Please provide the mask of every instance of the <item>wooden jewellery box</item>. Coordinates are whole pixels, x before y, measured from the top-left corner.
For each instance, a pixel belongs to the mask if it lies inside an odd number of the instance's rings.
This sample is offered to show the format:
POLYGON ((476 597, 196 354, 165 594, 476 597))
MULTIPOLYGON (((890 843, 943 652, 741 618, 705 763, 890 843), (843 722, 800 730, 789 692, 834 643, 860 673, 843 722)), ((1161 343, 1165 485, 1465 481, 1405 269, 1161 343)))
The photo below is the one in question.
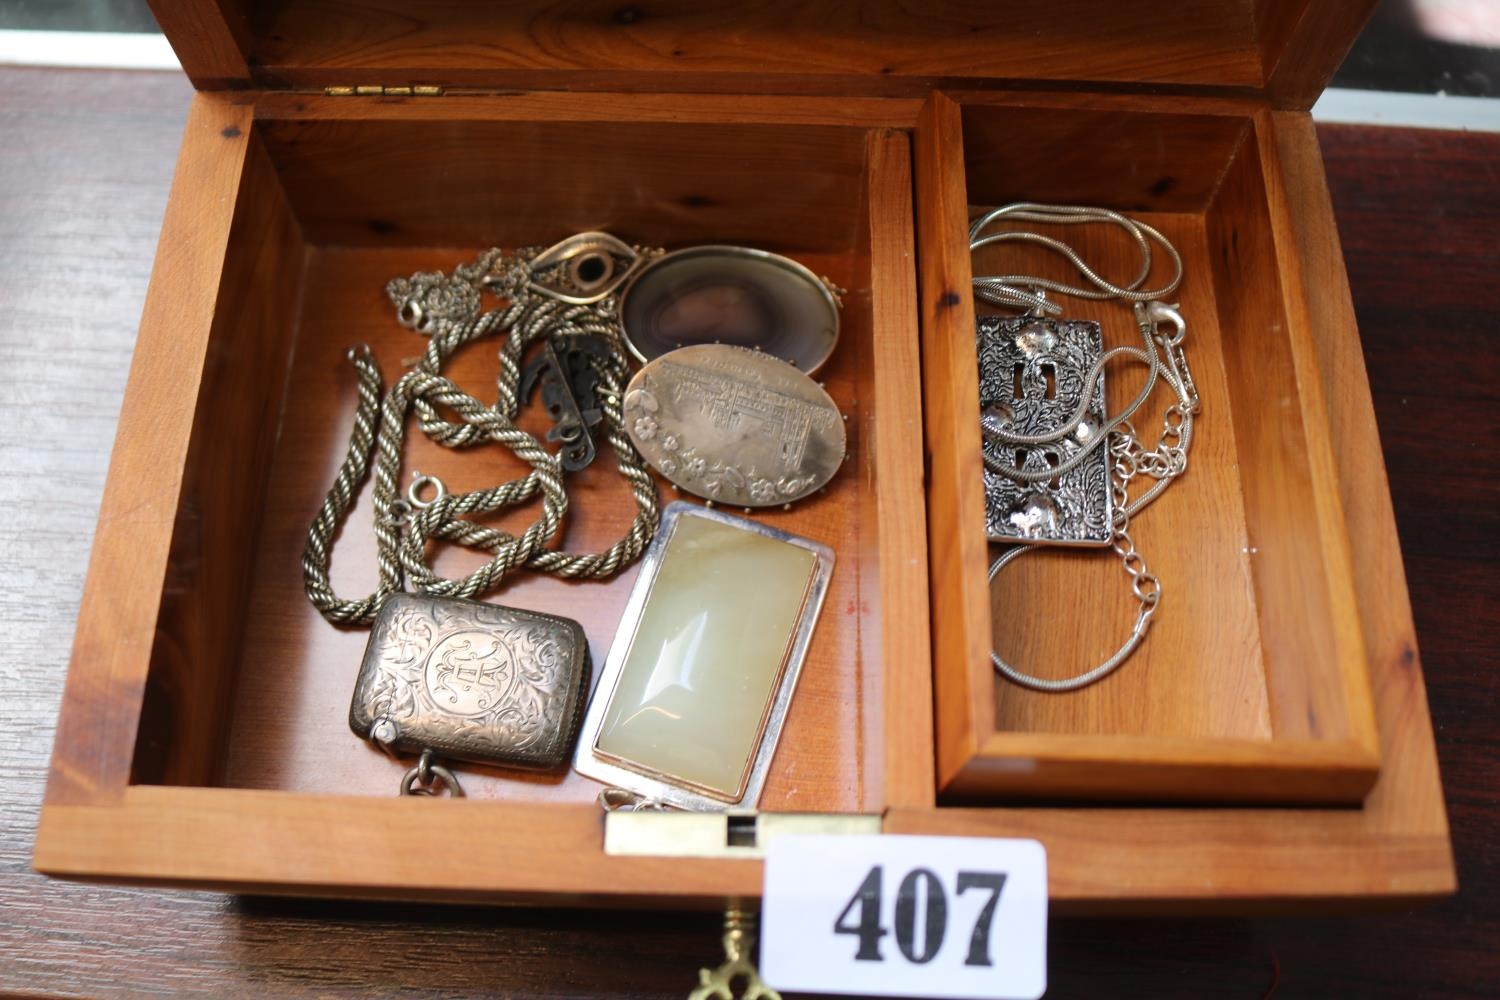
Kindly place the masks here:
MULTIPOLYGON (((1355 903, 1451 893, 1455 878, 1411 614, 1350 298, 1309 109, 1375 0, 1018 0, 1006 4, 866 2, 339 0, 160 0, 155 13, 196 85, 100 513, 35 852, 36 868, 56 876, 261 893, 440 900, 706 906, 761 893, 760 843, 811 813, 825 828, 1035 838, 1045 843, 1055 910, 1242 909, 1314 899, 1355 903), (368 341, 389 375, 421 350, 381 292, 389 278, 454 266, 488 247, 545 244, 594 228, 646 245, 743 244, 788 254, 845 288, 840 347, 820 376, 848 418, 849 462, 823 495, 760 519, 832 546, 838 561, 757 814, 604 816, 589 779, 465 769, 466 799, 397 798, 401 767, 349 734, 344 715, 367 633, 330 628, 304 599, 298 562, 305 532, 344 449, 357 395, 345 350, 368 341), (986 657, 994 641, 1041 669, 1066 671, 1128 628, 1130 610, 1116 562, 1091 556, 1037 557, 987 587, 968 220, 983 208, 1018 199, 1105 206, 1142 215, 1181 247, 1188 273, 1180 295, 1205 408, 1189 473, 1142 521, 1137 539, 1166 588, 1162 613, 1143 649, 1113 677, 1076 695, 1042 696, 999 682, 986 657), (1059 629, 1039 602, 1077 591, 1100 594, 1059 629)), ((498 595, 507 603, 579 619, 601 663, 635 574, 599 584, 525 576, 498 595)), ((633 507, 604 461, 579 476, 564 544, 591 550, 622 532, 633 507)), ((488 464, 417 440, 406 463, 468 490, 516 475, 505 455, 488 464)), ((366 500, 334 553, 334 585, 362 593, 375 574, 366 500)), ((482 395, 496 365, 491 344, 459 354, 452 375, 482 395)), ((1083 312, 1122 338, 1119 306, 1083 312)), ((1113 237, 1088 235, 1096 259, 1124 253, 1113 237)))

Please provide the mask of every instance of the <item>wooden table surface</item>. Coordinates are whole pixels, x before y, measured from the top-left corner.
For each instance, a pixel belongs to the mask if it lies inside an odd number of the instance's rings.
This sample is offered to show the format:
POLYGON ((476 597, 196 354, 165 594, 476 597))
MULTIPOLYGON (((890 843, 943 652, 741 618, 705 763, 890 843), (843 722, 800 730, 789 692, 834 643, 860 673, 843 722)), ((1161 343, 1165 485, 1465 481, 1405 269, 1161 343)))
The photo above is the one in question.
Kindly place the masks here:
MULTIPOLYGON (((0 367, 0 618, 8 644, 0 660, 0 994, 116 996, 183 994, 222 997, 681 997, 695 981, 695 969, 716 959, 718 928, 707 916, 316 903, 73 885, 31 874, 29 859, 73 625, 120 399, 190 91, 176 74, 0 69, 0 367)), ((1320 129, 1369 367, 1429 689, 1461 883, 1458 897, 1414 912, 1350 918, 1060 921, 1051 927, 1051 997, 1490 997, 1500 985, 1500 688, 1496 561, 1500 559, 1500 428, 1495 355, 1486 350, 1500 321, 1496 235, 1500 230, 1500 137, 1339 126, 1320 129)))

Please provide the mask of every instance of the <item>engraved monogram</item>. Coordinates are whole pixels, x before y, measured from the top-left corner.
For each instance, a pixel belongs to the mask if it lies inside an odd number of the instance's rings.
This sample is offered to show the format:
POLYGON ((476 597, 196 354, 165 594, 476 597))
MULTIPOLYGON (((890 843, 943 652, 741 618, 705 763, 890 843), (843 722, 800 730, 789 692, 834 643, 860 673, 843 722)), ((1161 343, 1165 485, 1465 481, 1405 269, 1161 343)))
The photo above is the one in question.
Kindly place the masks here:
POLYGON ((516 681, 515 658, 509 646, 500 636, 475 630, 450 634, 441 640, 428 655, 424 675, 428 693, 437 704, 456 715, 479 716, 506 699, 516 681))
POLYGON ((391 596, 375 621, 351 706, 350 723, 355 732, 368 738, 376 722, 382 725, 382 741, 404 750, 431 748, 456 758, 527 767, 556 767, 566 758, 577 723, 587 671, 587 648, 580 626, 566 619, 477 602, 403 594, 391 596))

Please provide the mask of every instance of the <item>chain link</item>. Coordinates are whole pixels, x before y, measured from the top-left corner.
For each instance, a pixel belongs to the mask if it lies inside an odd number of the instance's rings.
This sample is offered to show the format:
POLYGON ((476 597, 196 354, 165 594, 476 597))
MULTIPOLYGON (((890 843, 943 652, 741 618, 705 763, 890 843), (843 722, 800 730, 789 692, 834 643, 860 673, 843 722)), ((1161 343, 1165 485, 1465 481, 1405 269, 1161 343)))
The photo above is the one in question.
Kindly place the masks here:
POLYGON ((331 623, 342 625, 369 625, 386 598, 407 584, 428 595, 471 598, 493 589, 508 574, 522 566, 565 578, 606 577, 633 563, 653 536, 659 518, 655 484, 625 432, 620 398, 629 369, 611 297, 592 304, 568 304, 531 288, 531 263, 543 250, 535 247, 508 255, 494 248, 448 275, 426 272, 391 282, 387 289, 401 323, 431 337, 420 361, 385 392, 380 370, 367 345, 348 353, 357 374, 358 399, 348 452, 309 530, 302 562, 305 589, 311 602, 331 623), (529 345, 538 339, 595 336, 610 345, 610 362, 589 359, 598 381, 605 432, 620 474, 630 488, 638 512, 626 534, 605 551, 577 555, 548 548, 564 520, 569 505, 560 462, 538 438, 516 426, 522 358, 529 345), (524 477, 468 493, 440 493, 428 502, 399 498, 397 485, 408 414, 415 412, 422 432, 442 446, 458 449, 488 442, 503 445, 531 468, 524 477), (378 587, 366 597, 346 601, 333 592, 329 578, 332 544, 374 457, 374 516, 378 569, 378 587), (461 346, 503 332, 496 403, 485 405, 441 374, 444 365, 461 346), (483 551, 492 558, 464 578, 447 579, 436 574, 427 562, 427 545, 437 539, 483 551), (539 495, 542 503, 537 519, 518 535, 484 526, 469 518, 524 504, 539 495), (503 306, 480 315, 481 291, 488 287, 503 298, 503 306))
MULTIPOLYGON (((1077 676, 1059 679, 1040 678, 1016 669, 991 648, 990 657, 995 669, 1016 684, 1046 693, 1074 691, 1099 681, 1117 669, 1141 644, 1162 601, 1163 589, 1159 579, 1151 573, 1130 532, 1132 519, 1162 494, 1170 483, 1186 472, 1194 418, 1200 403, 1182 345, 1186 326, 1175 310, 1156 303, 1136 305, 1135 309, 1146 349, 1118 348, 1106 353, 1099 366, 1111 357, 1126 354, 1146 362, 1152 370, 1145 389, 1132 404, 1107 424, 1107 447, 1111 462, 1111 547, 1131 581, 1131 592, 1138 604, 1135 621, 1125 642, 1102 663, 1077 676), (1155 387, 1157 375, 1171 387, 1178 398, 1164 410, 1159 438, 1154 448, 1145 449, 1130 418, 1155 387), (1133 500, 1129 496, 1130 483, 1140 476, 1153 482, 1133 500), (1162 335, 1157 324, 1163 320, 1174 324, 1175 332, 1162 335)), ((989 581, 1016 559, 1040 546, 1021 544, 1008 549, 990 566, 989 581)), ((1047 469, 1041 478, 1053 477, 1068 469, 1061 467, 1047 469)))
POLYGON ((1173 245, 1155 227, 1107 209, 1083 206, 1061 206, 1021 202, 998 207, 972 222, 969 233, 971 251, 1002 242, 1022 242, 1048 249, 1068 259, 1087 284, 1079 286, 1028 275, 976 275, 973 280, 974 294, 993 304, 1031 310, 1055 316, 1061 314, 1061 307, 1047 299, 1045 290, 1085 299, 1142 302, 1163 299, 1179 286, 1183 272, 1181 257, 1173 245), (1134 278, 1124 286, 1112 283, 1093 270, 1071 246, 1057 239, 1030 231, 1004 231, 983 235, 987 229, 1004 222, 1034 222, 1063 225, 1104 222, 1119 226, 1133 240, 1142 261, 1134 278), (1174 267, 1172 277, 1160 287, 1145 289, 1141 287, 1149 276, 1153 263, 1152 243, 1160 245, 1174 267))
POLYGON ((430 747, 422 751, 418 763, 407 771, 403 776, 400 784, 400 795, 439 796, 445 788, 451 797, 465 797, 465 793, 455 774, 447 767, 437 762, 435 753, 430 747))
MULTIPOLYGON (((1017 684, 1036 690, 1055 693, 1076 690, 1096 682, 1111 673, 1129 657, 1144 638, 1160 605, 1163 590, 1159 579, 1150 572, 1143 556, 1138 552, 1129 529, 1133 513, 1145 505, 1138 500, 1133 506, 1128 497, 1129 482, 1139 473, 1159 479, 1153 490, 1157 491, 1181 472, 1168 471, 1158 478, 1142 459, 1161 456, 1155 451, 1146 453, 1131 430, 1131 434, 1118 430, 1110 436, 1109 449, 1114 460, 1111 488, 1113 498, 1111 548, 1120 559, 1122 567, 1131 580, 1131 591, 1138 603, 1137 615, 1128 638, 1109 658, 1090 670, 1074 677, 1054 680, 1037 677, 1019 670, 1004 660, 992 649, 990 654, 993 665, 1000 673, 1017 684)), ((1042 547, 1029 545, 1020 545, 1011 548, 992 564, 989 574, 990 581, 1007 565, 1023 554, 1042 547)))

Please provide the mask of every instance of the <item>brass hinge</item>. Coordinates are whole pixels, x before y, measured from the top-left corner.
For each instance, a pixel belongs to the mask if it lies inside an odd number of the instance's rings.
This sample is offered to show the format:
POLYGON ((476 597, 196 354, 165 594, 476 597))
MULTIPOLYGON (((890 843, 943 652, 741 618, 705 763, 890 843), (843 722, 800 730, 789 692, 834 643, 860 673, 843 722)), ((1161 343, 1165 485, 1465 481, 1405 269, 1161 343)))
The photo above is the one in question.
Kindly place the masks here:
POLYGON ((390 97, 425 96, 441 96, 444 92, 442 86, 430 85, 398 86, 364 85, 351 86, 350 85, 326 86, 323 93, 328 96, 386 96, 390 97))

